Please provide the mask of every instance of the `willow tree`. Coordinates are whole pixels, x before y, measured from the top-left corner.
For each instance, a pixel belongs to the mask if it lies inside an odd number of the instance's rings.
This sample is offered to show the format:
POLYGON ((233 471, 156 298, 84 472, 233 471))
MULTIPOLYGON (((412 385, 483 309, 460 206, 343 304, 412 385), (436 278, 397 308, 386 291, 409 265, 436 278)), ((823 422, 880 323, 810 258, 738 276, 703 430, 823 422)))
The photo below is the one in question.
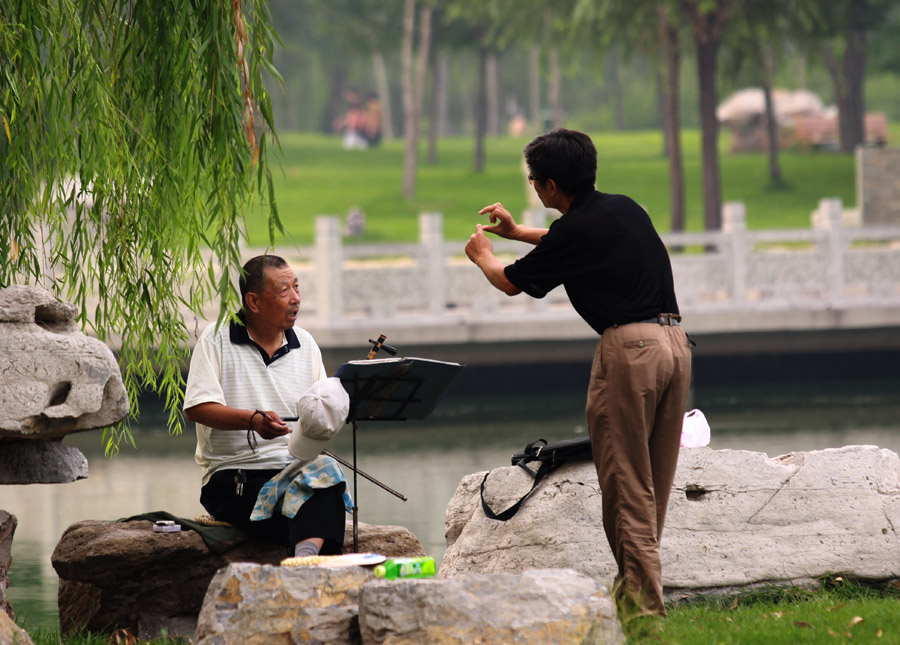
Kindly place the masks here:
MULTIPOLYGON (((278 76, 270 62, 275 38, 265 0, 160 0, 150 3, 131 0, 58 0, 51 2, 0 0, 0 277, 0 287, 15 283, 37 284, 80 307, 82 326, 104 340, 121 344, 121 369, 135 416, 139 392, 153 389, 166 401, 171 432, 181 431, 182 370, 196 326, 188 320, 218 298, 220 323, 239 303, 233 280, 240 267, 240 241, 246 236, 245 215, 266 193, 270 236, 280 229, 266 156, 266 129, 272 131, 271 106, 263 75, 278 76)), ((127 424, 103 433, 108 453, 115 453, 122 438, 131 439, 127 424)))

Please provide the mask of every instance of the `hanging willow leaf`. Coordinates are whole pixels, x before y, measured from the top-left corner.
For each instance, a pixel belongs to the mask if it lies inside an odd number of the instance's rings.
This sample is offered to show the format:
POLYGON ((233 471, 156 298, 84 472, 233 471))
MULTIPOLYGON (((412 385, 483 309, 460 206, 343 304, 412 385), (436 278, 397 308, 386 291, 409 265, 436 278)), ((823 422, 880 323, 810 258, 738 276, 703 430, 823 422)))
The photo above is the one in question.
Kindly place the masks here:
MULTIPOLYGON (((274 130, 263 70, 272 70, 272 43, 276 42, 266 0, 158 0, 152 3, 129 0, 57 0, 53 2, 0 1, 0 117, 0 287, 16 283, 38 284, 81 308, 83 327, 107 342, 121 342, 120 363, 134 415, 141 390, 156 390, 166 402, 172 432, 181 432, 182 370, 189 355, 189 337, 197 331, 186 327, 184 305, 197 317, 213 298, 220 299, 220 322, 240 303, 232 280, 240 269, 240 243, 245 234, 245 212, 265 197, 275 202, 262 178, 270 176, 266 155, 259 155, 258 132, 274 130)), ((127 424, 104 432, 107 452, 113 455, 122 439, 132 442, 127 424)), ((272 203, 269 214, 273 232, 281 229, 272 203)))

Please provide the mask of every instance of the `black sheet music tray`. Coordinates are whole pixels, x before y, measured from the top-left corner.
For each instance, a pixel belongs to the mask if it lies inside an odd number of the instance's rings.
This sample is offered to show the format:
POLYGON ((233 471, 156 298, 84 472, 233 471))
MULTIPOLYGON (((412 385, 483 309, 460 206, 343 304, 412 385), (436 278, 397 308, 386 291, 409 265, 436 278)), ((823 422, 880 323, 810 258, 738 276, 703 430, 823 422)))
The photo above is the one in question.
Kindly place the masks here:
POLYGON ((413 357, 395 357, 391 358, 351 361, 340 366, 335 374, 341 381, 351 400, 349 420, 390 420, 425 419, 433 412, 439 398, 464 366, 460 364, 413 357))

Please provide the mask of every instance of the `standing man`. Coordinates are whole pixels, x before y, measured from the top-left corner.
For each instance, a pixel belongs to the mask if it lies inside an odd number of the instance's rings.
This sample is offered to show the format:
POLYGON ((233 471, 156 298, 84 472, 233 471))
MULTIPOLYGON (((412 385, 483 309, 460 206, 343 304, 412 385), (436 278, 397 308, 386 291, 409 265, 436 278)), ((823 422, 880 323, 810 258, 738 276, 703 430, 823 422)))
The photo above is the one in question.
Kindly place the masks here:
POLYGON ((315 475, 300 483, 314 490, 292 518, 276 512, 269 520, 249 521, 261 487, 294 461, 287 448, 290 429, 281 418, 295 415, 298 400, 314 383, 327 378, 320 351, 310 333, 295 325, 301 299, 297 277, 283 258, 269 255, 255 257, 246 263, 239 283, 243 306, 236 322, 217 329, 213 323, 205 329, 194 348, 185 393, 184 411, 187 419, 196 422, 198 440, 195 459, 203 469, 201 504, 215 519, 234 524, 277 544, 288 546, 294 556, 341 554, 345 527, 345 478, 339 466, 329 457, 320 456, 310 464, 316 468, 315 475))
POLYGON ((581 132, 557 129, 533 139, 524 149, 530 181, 545 207, 558 209, 563 215, 546 230, 519 225, 499 202, 481 209, 480 214, 488 214, 492 226, 477 225, 465 251, 493 286, 511 296, 524 292, 539 299, 562 283, 577 313, 601 336, 593 360, 586 406, 586 415, 602 497, 604 530, 619 569, 613 589, 618 601, 634 605, 641 614, 664 615, 659 546, 676 467, 691 371, 689 339, 681 328, 669 256, 646 211, 628 197, 595 191, 597 156, 593 141, 581 132), (484 232, 536 245, 533 250, 507 267, 493 255, 493 245, 484 232))

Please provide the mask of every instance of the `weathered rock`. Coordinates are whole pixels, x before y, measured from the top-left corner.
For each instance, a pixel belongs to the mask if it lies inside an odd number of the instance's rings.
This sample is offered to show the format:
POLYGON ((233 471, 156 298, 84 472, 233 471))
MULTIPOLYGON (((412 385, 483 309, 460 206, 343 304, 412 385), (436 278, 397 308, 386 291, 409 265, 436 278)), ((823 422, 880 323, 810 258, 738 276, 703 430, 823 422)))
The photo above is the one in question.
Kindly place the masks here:
POLYGON ((60 438, 69 433, 109 426, 123 419, 128 412, 128 401, 117 363, 111 351, 105 344, 80 332, 75 325, 76 309, 72 306, 58 301, 48 292, 37 287, 15 285, 0 290, 0 418, 0 437, 39 439, 60 438))
POLYGON ((34 645, 32 640, 26 631, 17 626, 13 619, 8 616, 4 613, 0 611, 0 645, 34 645))
POLYGON ((614 604, 605 587, 591 578, 569 569, 527 570, 518 574, 473 575, 441 580, 372 581, 363 586, 359 607, 359 623, 363 643, 428 643, 502 645, 510 643, 625 643, 614 604))
POLYGON ((8 615, 10 618, 14 618, 14 613, 8 600, 7 591, 9 584, 8 573, 12 560, 11 550, 14 535, 17 524, 17 517, 3 510, 0 510, 0 614, 8 615))
POLYGON ((275 643, 325 643, 337 645, 360 642, 357 616, 360 590, 364 582, 372 577, 372 573, 361 567, 322 568, 312 567, 279 567, 236 562, 219 571, 210 584, 197 625, 194 642, 200 645, 269 645, 275 643))
MULTIPOLYGON (((65 633, 84 627, 96 631, 112 631, 118 628, 126 628, 144 638, 154 637, 164 628, 171 634, 189 635, 193 630, 208 586, 217 570, 233 562, 277 564, 288 555, 287 549, 257 540, 247 540, 242 536, 214 552, 207 547, 198 533, 188 530, 172 534, 154 533, 150 521, 106 522, 89 520, 74 524, 65 531, 55 549, 50 561, 60 578, 58 599, 61 630, 65 633)), ((392 557, 424 554, 421 544, 407 529, 400 527, 376 526, 359 523, 359 551, 375 551, 392 557)), ((344 551, 352 550, 352 527, 347 523, 344 551)))
MULTIPOLYGON (((505 522, 488 519, 482 511, 479 492, 484 473, 477 473, 463 478, 447 507, 445 518, 445 533, 448 547, 437 576, 442 578, 464 574, 493 573, 546 568, 571 568, 605 582, 610 582, 617 569, 603 533, 599 487, 592 462, 566 464, 546 478, 512 518, 505 522)), ((495 512, 504 511, 532 487, 533 479, 521 467, 504 467, 493 470, 485 486, 485 499, 495 512)))
MULTIPOLYGON (((764 453, 700 448, 682 449, 662 542, 663 583, 670 598, 712 589, 737 589, 758 583, 783 582, 801 583, 831 573, 872 580, 890 581, 900 576, 900 459, 895 452, 871 446, 848 446, 840 449, 795 453, 769 459, 764 453)), ((602 527, 600 496, 593 463, 568 464, 548 477, 509 522, 488 520, 481 511, 479 493, 483 473, 464 477, 448 507, 446 517, 447 550, 439 572, 440 578, 475 573, 501 573, 516 568, 570 567, 609 584, 616 570, 602 527)), ((495 510, 503 510, 530 488, 531 480, 519 467, 506 467, 492 472, 486 487, 486 498, 495 510)))
POLYGON ((3 443, 0 449, 0 484, 63 483, 67 483, 88 477, 88 463, 86 457, 76 448, 63 445, 59 440, 44 440, 22 439, 3 443))

